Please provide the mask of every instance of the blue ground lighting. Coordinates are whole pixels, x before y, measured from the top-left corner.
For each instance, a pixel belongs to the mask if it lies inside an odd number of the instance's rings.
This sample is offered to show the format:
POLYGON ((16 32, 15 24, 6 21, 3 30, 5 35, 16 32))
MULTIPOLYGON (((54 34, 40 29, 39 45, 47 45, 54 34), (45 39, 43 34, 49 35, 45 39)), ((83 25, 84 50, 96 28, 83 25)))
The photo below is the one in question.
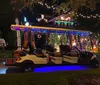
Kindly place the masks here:
POLYGON ((77 70, 75 71, 80 70, 85 70, 89 69, 89 67, 76 65, 72 65, 68 66, 49 66, 36 68, 34 70, 35 73, 44 73, 51 72, 64 71, 73 71, 77 70))

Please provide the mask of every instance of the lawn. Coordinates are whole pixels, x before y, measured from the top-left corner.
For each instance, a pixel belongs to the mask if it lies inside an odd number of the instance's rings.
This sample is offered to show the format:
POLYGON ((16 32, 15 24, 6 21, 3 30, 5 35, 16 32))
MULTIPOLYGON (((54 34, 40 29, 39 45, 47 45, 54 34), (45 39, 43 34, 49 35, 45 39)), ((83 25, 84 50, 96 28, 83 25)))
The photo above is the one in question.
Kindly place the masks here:
POLYGON ((12 53, 14 51, 10 50, 5 50, 5 51, 4 53, 1 49, 0 51, 0 58, 5 58, 3 57, 8 58, 14 57, 12 55, 12 53))
POLYGON ((22 74, 23 73, 13 74, 0 75, 0 85, 100 85, 100 68, 95 68, 97 69, 91 69, 84 71, 71 71, 61 72, 45 73, 24 73, 22 74))

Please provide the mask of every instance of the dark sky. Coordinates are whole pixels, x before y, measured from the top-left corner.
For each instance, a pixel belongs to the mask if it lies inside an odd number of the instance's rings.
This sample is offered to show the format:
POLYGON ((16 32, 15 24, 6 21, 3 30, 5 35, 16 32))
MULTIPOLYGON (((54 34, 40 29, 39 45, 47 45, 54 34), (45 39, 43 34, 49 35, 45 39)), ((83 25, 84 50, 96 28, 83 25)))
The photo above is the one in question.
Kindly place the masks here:
POLYGON ((9 1, 11 0, 1 0, 0 3, 0 26, 7 24, 9 24, 11 22, 13 15, 13 11, 9 1))

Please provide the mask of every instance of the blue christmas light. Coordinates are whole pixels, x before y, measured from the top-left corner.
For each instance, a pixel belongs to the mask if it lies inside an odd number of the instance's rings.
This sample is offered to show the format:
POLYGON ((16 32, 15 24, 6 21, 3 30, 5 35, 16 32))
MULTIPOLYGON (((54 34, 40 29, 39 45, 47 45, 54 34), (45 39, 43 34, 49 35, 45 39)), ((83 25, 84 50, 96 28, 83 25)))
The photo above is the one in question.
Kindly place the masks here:
POLYGON ((20 28, 18 27, 14 28, 17 30, 20 30, 20 28))
POLYGON ((72 65, 68 66, 51 66, 43 67, 35 68, 33 72, 40 73, 52 72, 61 71, 71 71, 75 70, 73 71, 78 70, 85 70, 89 69, 89 67, 77 65, 72 65))
POLYGON ((28 30, 28 28, 24 28, 24 32, 27 32, 28 30))

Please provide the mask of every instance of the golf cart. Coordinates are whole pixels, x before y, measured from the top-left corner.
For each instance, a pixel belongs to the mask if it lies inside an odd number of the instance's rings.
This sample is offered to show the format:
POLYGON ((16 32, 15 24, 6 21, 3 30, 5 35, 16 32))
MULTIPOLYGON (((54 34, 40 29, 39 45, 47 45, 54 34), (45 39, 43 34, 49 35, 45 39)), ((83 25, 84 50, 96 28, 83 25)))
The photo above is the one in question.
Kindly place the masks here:
MULTIPOLYGON (((66 63, 69 64, 74 64, 85 65, 89 65, 94 68, 98 68, 99 66, 99 61, 97 59, 96 55, 94 53, 86 51, 80 51, 77 47, 73 47, 69 52, 64 52, 63 55, 63 61, 62 61, 65 65, 66 63)), ((67 50, 66 48, 65 51, 67 50)))

